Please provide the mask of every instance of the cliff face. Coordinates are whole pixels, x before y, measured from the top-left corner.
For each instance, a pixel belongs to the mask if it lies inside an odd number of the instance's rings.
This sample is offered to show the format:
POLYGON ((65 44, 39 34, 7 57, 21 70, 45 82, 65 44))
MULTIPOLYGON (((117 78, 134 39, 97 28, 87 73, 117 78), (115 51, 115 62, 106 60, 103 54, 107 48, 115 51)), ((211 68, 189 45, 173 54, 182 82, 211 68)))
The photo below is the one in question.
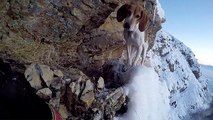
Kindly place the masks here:
POLYGON ((157 33, 155 44, 149 52, 147 57, 149 62, 155 69, 159 76, 159 80, 166 83, 167 88, 170 93, 169 99, 170 103, 170 114, 169 118, 172 120, 187 119, 185 120, 195 119, 199 119, 192 117, 200 111, 207 108, 210 98, 210 94, 207 85, 207 80, 201 75, 200 66, 197 62, 195 56, 191 50, 181 42, 175 38, 171 35, 162 30, 157 33))
MULTIPOLYGON (((76 1, 70 0, 62 1, 58 0, 52 1, 53 0, 36 1, 26 0, 22 1, 12 0, 3 0, 0 7, 0 22, 1 20, 0 29, 1 27, 0 36, 0 55, 4 58, 15 60, 17 62, 26 65, 35 62, 46 64, 52 67, 68 71, 71 68, 76 67, 84 71, 88 75, 92 77, 94 72, 98 72, 97 68, 99 69, 105 61, 115 58, 120 58, 124 48, 122 32, 122 24, 116 21, 115 11, 119 8, 117 7, 128 1, 122 0, 93 0, 89 1, 85 0, 76 1)), ((152 19, 154 15, 154 10, 156 2, 155 0, 146 0, 146 6, 147 10, 150 14, 150 20, 153 24, 149 27, 148 38, 151 39, 152 44, 149 48, 153 45, 155 34, 160 28, 161 20, 157 14, 153 23, 152 19)))

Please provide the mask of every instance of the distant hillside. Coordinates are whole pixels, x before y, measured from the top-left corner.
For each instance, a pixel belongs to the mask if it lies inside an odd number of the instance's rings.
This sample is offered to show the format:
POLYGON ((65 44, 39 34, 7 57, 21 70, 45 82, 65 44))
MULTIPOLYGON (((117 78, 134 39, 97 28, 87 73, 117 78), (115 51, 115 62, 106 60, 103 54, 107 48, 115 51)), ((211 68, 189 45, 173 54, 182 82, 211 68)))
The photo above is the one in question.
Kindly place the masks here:
POLYGON ((200 64, 201 65, 201 69, 203 76, 209 79, 212 79, 213 81, 213 66, 208 65, 204 65, 200 64))
POLYGON ((203 77, 206 79, 208 79, 208 87, 211 92, 213 92, 213 66, 208 65, 204 65, 200 64, 201 68, 201 72, 203 77))

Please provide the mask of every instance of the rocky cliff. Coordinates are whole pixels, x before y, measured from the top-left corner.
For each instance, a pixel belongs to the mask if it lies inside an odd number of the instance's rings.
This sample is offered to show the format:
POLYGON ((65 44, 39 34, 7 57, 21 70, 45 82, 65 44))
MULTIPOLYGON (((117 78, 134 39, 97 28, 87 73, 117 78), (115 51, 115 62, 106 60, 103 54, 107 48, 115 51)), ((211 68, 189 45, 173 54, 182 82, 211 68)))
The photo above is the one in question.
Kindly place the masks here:
MULTIPOLYGON (((113 119, 113 117, 122 113, 126 112, 126 107, 128 103, 128 99, 125 94, 121 85, 123 85, 122 76, 125 66, 122 62, 125 62, 125 50, 122 32, 123 31, 122 24, 116 21, 116 12, 118 8, 129 0, 40 0, 36 1, 30 0, 3 0, 0 5, 0 55, 5 61, 10 63, 15 71, 19 71, 25 74, 26 79, 34 89, 35 93, 54 107, 60 112, 63 118, 72 120, 77 119, 113 119)), ((150 25, 147 31, 147 38, 150 42, 149 47, 150 51, 147 56, 146 65, 153 67, 160 77, 160 81, 166 81, 170 95, 171 114, 177 117, 174 120, 183 118, 191 112, 184 112, 189 110, 194 111, 202 109, 201 104, 206 102, 205 97, 208 91, 205 80, 201 79, 200 69, 193 54, 183 43, 179 42, 169 35, 163 35, 159 33, 157 38, 155 39, 157 31, 161 30, 161 23, 165 21, 163 17, 159 13, 158 0, 139 0, 145 2, 145 6, 150 18, 150 25), (189 96, 193 99, 189 104, 179 96, 189 96), (179 110, 178 115, 174 115, 179 110)))
MULTIPOLYGON (((0 22, 1 20, 0 29, 1 27, 0 36, 0 48, 1 56, 6 59, 11 59, 21 64, 25 65, 36 62, 44 64, 67 71, 71 68, 76 67, 80 69, 90 76, 95 76, 92 74, 98 72, 98 68, 107 60, 115 58, 120 58, 124 48, 122 32, 122 24, 117 22, 115 18, 115 12, 118 7, 128 1, 122 0, 90 0, 92 1, 82 0, 79 1, 75 0, 55 1, 49 0, 39 1, 23 0, 25 1, 9 0, 2 0, 0 8, 0 22)), ((146 0, 146 6, 147 10, 150 14, 150 22, 153 23, 149 28, 148 37, 153 45, 155 34, 160 28, 161 18, 156 14, 155 21, 152 21, 154 14, 156 4, 156 0, 146 0)))

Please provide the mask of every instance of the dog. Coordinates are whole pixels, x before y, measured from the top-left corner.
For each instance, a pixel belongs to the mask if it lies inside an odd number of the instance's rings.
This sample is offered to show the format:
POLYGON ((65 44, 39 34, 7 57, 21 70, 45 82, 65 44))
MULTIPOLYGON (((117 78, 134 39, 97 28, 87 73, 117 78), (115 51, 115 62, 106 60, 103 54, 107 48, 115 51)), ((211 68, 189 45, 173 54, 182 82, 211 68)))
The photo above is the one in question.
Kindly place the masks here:
POLYGON ((148 42, 149 41, 145 40, 145 30, 147 29, 149 18, 147 13, 142 5, 135 3, 127 3, 120 7, 117 12, 117 20, 118 22, 122 22, 124 19, 124 25, 123 23, 124 30, 123 34, 126 42, 127 52, 127 61, 129 66, 135 66, 140 58, 140 57, 142 53, 142 59, 141 63, 143 64, 144 60, 145 59, 148 47, 148 42))

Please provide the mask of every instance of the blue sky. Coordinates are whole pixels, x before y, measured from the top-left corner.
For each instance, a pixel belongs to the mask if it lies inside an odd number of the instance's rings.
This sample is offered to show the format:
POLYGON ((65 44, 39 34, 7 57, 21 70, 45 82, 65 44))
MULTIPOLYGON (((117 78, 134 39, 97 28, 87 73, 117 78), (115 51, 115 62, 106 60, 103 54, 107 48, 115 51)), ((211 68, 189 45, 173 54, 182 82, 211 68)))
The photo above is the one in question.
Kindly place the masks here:
POLYGON ((195 53, 196 57, 200 63, 204 64, 213 65, 213 0, 160 0, 161 5, 165 12, 166 20, 166 21, 163 25, 163 29, 168 32, 188 46, 195 53))

